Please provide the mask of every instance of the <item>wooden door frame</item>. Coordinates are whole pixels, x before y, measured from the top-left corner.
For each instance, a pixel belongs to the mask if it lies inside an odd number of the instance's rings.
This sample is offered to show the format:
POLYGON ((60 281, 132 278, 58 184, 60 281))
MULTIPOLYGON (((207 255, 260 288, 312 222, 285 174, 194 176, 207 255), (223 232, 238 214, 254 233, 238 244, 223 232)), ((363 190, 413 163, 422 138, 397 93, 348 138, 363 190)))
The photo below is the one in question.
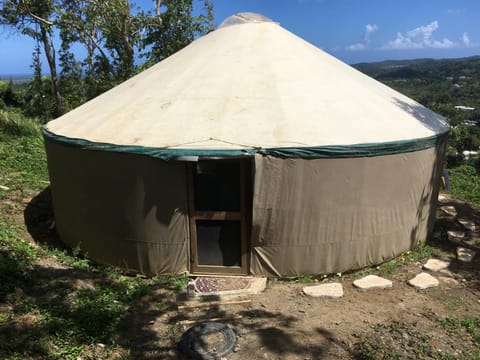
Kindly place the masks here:
POLYGON ((201 160, 222 162, 227 161, 238 162, 240 167, 240 211, 235 212, 229 211, 195 211, 195 194, 193 174, 194 168, 198 163, 188 163, 186 167, 187 175, 187 188, 189 219, 190 245, 190 273, 197 275, 215 274, 220 275, 249 275, 249 248, 250 244, 249 237, 250 232, 249 219, 250 210, 248 207, 251 202, 246 200, 250 193, 247 187, 247 181, 250 181, 250 175, 251 167, 249 159, 211 159, 205 158, 201 160), (218 220, 216 221, 229 220, 240 221, 241 262, 241 266, 198 265, 198 246, 196 230, 196 220, 218 220))

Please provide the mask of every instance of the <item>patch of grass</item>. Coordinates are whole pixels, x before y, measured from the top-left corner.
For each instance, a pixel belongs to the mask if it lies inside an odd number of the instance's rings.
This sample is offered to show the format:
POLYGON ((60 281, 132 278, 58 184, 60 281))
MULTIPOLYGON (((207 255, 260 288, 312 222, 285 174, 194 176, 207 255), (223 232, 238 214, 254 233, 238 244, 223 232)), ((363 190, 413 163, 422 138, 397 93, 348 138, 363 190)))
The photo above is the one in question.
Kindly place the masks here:
POLYGON ((273 282, 288 283, 312 283, 315 281, 315 277, 313 275, 301 274, 295 277, 284 278, 280 278, 272 279, 273 282))
POLYGON ((59 249, 54 247, 50 247, 45 245, 41 248, 45 252, 44 255, 46 256, 50 256, 54 257, 58 260, 65 264, 77 269, 82 270, 89 270, 91 267, 91 262, 88 258, 84 257, 78 252, 76 252, 74 248, 70 251, 69 249, 59 249))
POLYGON ((26 136, 39 135, 41 126, 39 121, 35 119, 29 118, 24 116, 19 110, 12 110, 0 110, 0 132, 10 136, 26 136))
POLYGON ((401 266, 406 265, 412 262, 426 259, 437 253, 437 249, 431 246, 424 242, 420 242, 412 251, 408 251, 394 259, 378 266, 379 274, 390 275, 397 271, 398 267, 401 266))
POLYGON ((353 334, 358 339, 354 346, 360 359, 369 359, 373 360, 388 359, 421 358, 430 352, 430 338, 426 335, 420 333, 410 326, 395 321, 388 324, 379 324, 374 327, 374 334, 360 333, 353 334))
MULTIPOLYGON (((37 247, 22 237, 22 228, 2 220, 0 224, 0 301, 9 304, 9 310, 0 313, 0 359, 75 359, 79 358, 92 359, 128 358, 128 342, 122 329, 123 323, 131 312, 135 312, 140 299, 160 287, 175 290, 189 278, 184 275, 180 277, 157 277, 153 279, 125 276, 117 269, 90 264, 87 259, 83 259, 77 254, 45 246, 37 247), (37 263, 50 257, 71 267, 52 271, 37 263)), ((157 309, 162 312, 171 308, 172 304, 159 299, 157 309)))
POLYGON ((15 137, 6 135, 0 132, 0 185, 6 186, 13 190, 19 190, 22 192, 25 190, 40 190, 46 187, 49 183, 44 146, 42 137, 39 132, 30 136, 21 136, 15 137))
POLYGON ((480 345, 480 317, 468 317, 461 319, 454 317, 446 317, 448 318, 439 319, 440 324, 446 329, 452 332, 458 333, 464 331, 470 335, 472 340, 475 344, 480 345))
POLYGON ((26 269, 30 265, 38 258, 38 249, 33 246, 30 242, 19 235, 20 231, 19 227, 1 220, 0 221, 0 249, 8 252, 10 257, 14 259, 22 269, 26 269))
POLYGON ((184 288, 188 283, 190 279, 188 275, 186 273, 178 276, 156 276, 152 278, 153 283, 157 285, 166 285, 171 286, 176 290, 180 290, 184 288))
POLYGON ((24 284, 25 275, 38 256, 38 251, 29 242, 18 235, 18 229, 12 225, 0 220, 0 302, 5 301, 8 294, 14 292, 16 288, 24 284))
POLYGON ((412 250, 406 252, 393 259, 383 263, 375 267, 368 268, 357 271, 354 272, 355 276, 364 276, 372 274, 383 276, 387 275, 391 275, 398 271, 398 268, 402 266, 407 265, 415 261, 420 261, 428 258, 432 256, 437 254, 439 250, 425 242, 421 242, 412 250))
MULTIPOLYGON (((457 353, 452 350, 456 348, 455 339, 446 335, 447 342, 443 343, 431 335, 420 330, 416 324, 409 324, 397 321, 393 321, 386 324, 376 324, 371 331, 354 333, 356 340, 354 347, 358 359, 367 360, 400 359, 436 359, 447 360, 459 358, 457 353)), ((477 359, 479 354, 476 350, 476 346, 469 348, 462 349, 462 359, 477 359)))
POLYGON ((449 171, 449 176, 450 182, 451 192, 454 196, 458 198, 469 202, 477 206, 480 206, 480 176, 474 167, 470 165, 462 165, 449 171))

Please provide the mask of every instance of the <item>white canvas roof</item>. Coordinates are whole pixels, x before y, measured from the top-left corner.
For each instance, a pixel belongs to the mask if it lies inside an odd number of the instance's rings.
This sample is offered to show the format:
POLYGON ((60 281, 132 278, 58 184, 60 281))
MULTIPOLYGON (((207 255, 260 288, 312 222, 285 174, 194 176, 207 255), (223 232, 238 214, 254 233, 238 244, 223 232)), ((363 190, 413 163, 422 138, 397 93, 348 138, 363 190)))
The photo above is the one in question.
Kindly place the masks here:
POLYGON ((258 15, 238 14, 226 20, 220 28, 197 40, 172 56, 105 93, 47 124, 46 129, 54 134, 93 142, 165 148, 198 149, 230 149, 325 146, 387 142, 428 137, 448 131, 448 126, 443 118, 412 100, 361 73, 286 30, 276 23, 258 15))

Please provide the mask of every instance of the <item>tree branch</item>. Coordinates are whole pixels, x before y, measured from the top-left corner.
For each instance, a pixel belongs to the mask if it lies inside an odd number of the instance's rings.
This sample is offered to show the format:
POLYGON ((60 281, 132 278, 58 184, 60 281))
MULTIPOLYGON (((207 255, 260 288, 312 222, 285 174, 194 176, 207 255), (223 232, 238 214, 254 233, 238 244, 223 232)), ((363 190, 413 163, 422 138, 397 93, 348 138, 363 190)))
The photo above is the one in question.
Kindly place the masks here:
POLYGON ((113 71, 111 63, 108 57, 104 51, 101 45, 100 45, 95 37, 96 32, 94 28, 93 30, 93 34, 89 33, 85 29, 81 28, 78 24, 72 21, 67 24, 72 28, 76 29, 78 31, 80 42, 81 42, 88 46, 88 44, 86 40, 80 40, 85 37, 86 37, 90 40, 94 47, 95 48, 100 52, 100 54, 104 59, 107 63, 111 73, 113 73, 113 71))
POLYGON ((48 20, 42 18, 34 14, 30 9, 26 3, 25 0, 22 0, 22 2, 29 15, 36 20, 45 24, 49 26, 52 26, 54 23, 48 20))
POLYGON ((158 19, 160 23, 160 25, 162 24, 161 11, 160 13, 161 5, 161 0, 156 0, 156 14, 158 19))

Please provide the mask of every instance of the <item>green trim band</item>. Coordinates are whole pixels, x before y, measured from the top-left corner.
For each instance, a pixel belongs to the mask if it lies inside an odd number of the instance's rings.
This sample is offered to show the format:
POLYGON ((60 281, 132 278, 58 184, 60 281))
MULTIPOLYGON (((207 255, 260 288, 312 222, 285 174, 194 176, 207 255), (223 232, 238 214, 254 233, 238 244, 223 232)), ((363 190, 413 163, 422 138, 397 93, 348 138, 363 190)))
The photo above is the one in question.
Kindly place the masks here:
POLYGON ((435 147, 448 136, 448 131, 440 134, 424 138, 380 143, 372 143, 349 145, 338 145, 307 147, 293 147, 271 148, 266 149, 258 148, 231 150, 174 149, 127 145, 118 145, 107 143, 99 143, 81 139, 67 137, 55 134, 43 127, 43 134, 46 139, 52 140, 67 145, 78 147, 87 150, 108 151, 139 154, 157 158, 167 161, 182 157, 232 157, 253 156, 255 153, 277 157, 288 158, 344 158, 369 157, 410 152, 422 150, 429 148, 435 147))

